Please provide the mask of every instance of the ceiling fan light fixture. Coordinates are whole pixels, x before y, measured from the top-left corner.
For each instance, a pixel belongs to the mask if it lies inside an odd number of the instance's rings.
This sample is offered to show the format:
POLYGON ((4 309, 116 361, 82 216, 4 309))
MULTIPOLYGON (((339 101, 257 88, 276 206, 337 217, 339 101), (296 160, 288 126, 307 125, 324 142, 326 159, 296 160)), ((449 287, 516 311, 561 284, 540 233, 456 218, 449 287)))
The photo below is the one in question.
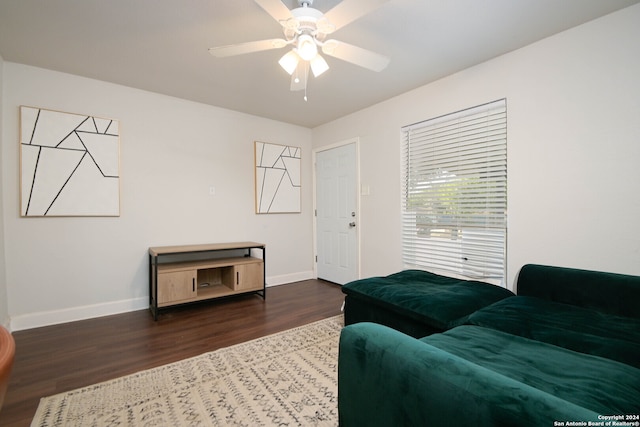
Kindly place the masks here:
POLYGON ((310 61, 316 56, 318 51, 316 43, 312 36, 307 34, 303 34, 298 37, 297 46, 297 53, 302 59, 306 61, 310 61))
POLYGON ((209 52, 216 57, 224 57, 282 48, 290 45, 290 50, 281 57, 278 63, 291 77, 291 91, 305 90, 304 100, 307 100, 306 91, 310 70, 316 78, 326 72, 330 67, 322 56, 327 55, 374 71, 381 71, 389 64, 389 58, 374 52, 336 40, 327 40, 327 36, 390 0, 341 0, 338 5, 330 9, 326 14, 312 7, 315 0, 297 0, 299 7, 290 10, 285 3, 292 3, 293 0, 253 0, 281 25, 284 33, 284 38, 262 40, 210 48, 209 52), (318 53, 322 49, 322 55, 318 53))
POLYGON ((321 55, 317 54, 310 62, 310 66, 314 77, 318 77, 319 76, 329 69, 329 66, 326 61, 321 55))
POLYGON ((278 62, 283 69, 291 76, 296 69, 299 62, 300 57, 298 55, 293 49, 283 56, 278 62))

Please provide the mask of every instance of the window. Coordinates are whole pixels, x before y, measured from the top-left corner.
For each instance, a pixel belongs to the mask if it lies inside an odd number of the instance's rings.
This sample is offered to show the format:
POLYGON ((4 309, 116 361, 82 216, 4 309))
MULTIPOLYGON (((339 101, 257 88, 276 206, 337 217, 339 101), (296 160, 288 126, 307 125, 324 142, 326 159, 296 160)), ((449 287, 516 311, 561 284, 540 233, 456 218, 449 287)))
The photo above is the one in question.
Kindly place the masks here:
POLYGON ((506 161, 506 100, 501 100, 404 127, 402 131, 402 236, 402 254, 405 267, 450 272, 466 277, 504 285, 506 249, 507 176, 506 161))

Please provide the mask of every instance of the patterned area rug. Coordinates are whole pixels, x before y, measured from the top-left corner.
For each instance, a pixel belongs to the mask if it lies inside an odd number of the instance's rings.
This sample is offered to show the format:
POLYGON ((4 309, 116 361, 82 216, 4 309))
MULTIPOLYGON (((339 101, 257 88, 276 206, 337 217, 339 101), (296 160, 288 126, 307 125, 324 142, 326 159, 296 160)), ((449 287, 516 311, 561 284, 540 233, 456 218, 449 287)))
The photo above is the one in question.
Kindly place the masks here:
POLYGON ((42 399, 32 422, 32 426, 295 426, 337 426, 337 363, 339 334, 344 324, 341 315, 286 331, 160 367, 42 399))

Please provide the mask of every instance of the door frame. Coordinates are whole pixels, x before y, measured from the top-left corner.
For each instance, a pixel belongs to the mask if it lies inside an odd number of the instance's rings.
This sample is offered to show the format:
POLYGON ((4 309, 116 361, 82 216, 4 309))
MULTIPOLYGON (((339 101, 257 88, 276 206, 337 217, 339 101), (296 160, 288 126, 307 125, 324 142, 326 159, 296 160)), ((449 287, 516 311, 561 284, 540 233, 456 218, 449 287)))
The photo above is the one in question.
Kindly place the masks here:
POLYGON ((361 213, 361 194, 360 190, 361 186, 360 177, 360 137, 355 137, 349 139, 328 145, 315 148, 312 151, 312 167, 313 171, 312 176, 313 198, 313 277, 317 280, 318 276, 317 260, 318 256, 317 221, 317 166, 316 159, 317 153, 342 147, 351 144, 355 144, 355 173, 356 177, 355 181, 356 209, 356 215, 355 219, 356 223, 356 279, 362 278, 361 271, 361 213))

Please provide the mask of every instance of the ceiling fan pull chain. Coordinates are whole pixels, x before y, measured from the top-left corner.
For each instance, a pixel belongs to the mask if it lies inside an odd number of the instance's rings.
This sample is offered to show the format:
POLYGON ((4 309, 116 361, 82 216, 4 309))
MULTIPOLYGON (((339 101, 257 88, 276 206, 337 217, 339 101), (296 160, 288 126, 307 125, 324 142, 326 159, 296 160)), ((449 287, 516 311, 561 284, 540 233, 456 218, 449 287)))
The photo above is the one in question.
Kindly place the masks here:
POLYGON ((308 74, 309 68, 308 63, 305 63, 304 70, 304 96, 303 98, 306 103, 308 101, 307 94, 308 74))

